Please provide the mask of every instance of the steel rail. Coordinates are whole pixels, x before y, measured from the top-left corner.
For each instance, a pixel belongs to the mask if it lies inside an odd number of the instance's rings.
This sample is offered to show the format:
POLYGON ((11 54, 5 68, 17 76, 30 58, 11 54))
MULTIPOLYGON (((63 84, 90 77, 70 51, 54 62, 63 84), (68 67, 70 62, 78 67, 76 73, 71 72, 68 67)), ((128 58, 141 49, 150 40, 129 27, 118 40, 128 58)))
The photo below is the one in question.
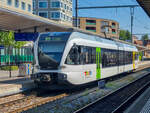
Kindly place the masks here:
POLYGON ((116 90, 110 93, 103 97, 98 99, 91 103, 81 108, 74 112, 75 113, 86 113, 84 112, 89 110, 89 109, 94 107, 95 105, 104 100, 108 100, 106 99, 114 95, 124 89, 128 87, 141 80, 148 76, 150 73, 150 72, 147 73, 143 75, 143 76, 136 80, 135 80, 132 82, 124 86, 123 86, 116 90))
POLYGON ((120 113, 126 110, 138 97, 150 86, 150 81, 147 83, 136 92, 124 102, 117 108, 113 111, 111 112, 114 113, 120 113))

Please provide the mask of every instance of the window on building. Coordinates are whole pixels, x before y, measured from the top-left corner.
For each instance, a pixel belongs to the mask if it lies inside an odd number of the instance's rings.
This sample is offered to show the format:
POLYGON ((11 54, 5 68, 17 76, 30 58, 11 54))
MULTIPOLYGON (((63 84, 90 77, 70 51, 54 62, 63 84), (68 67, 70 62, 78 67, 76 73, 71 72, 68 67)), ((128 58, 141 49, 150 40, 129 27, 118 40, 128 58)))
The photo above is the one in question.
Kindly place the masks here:
POLYGON ((67 6, 67 11, 69 11, 69 6, 67 6))
POLYGON ((39 12, 38 15, 45 18, 48 18, 48 12, 39 12))
POLYGON ((64 9, 67 9, 67 5, 65 3, 64 5, 64 9))
POLYGON ((61 8, 63 8, 63 3, 61 1, 61 8))
POLYGON ((37 8, 36 7, 35 1, 33 1, 33 9, 37 8))
POLYGON ((25 7, 25 2, 21 2, 21 6, 22 10, 25 10, 26 6, 25 7))
POLYGON ((51 2, 51 7, 54 8, 60 8, 61 7, 61 3, 58 1, 54 2, 51 2))
POLYGON ((19 6, 19 0, 15 0, 15 7, 18 8, 19 6))
POLYGON ((70 17, 70 21, 72 22, 72 17, 70 17))
POLYGON ((109 24, 109 22, 107 21, 101 21, 101 27, 106 26, 110 25, 109 24))
POLYGON ((116 34, 116 30, 114 29, 112 29, 112 34, 116 34))
POLYGON ((72 8, 70 6, 70 10, 72 13, 72 8))
POLYGON ((116 26, 116 25, 113 21, 112 23, 112 28, 115 28, 116 26))
POLYGON ((47 8, 48 6, 48 2, 46 1, 39 1, 39 8, 47 8))
POLYGON ((31 12, 31 6, 32 5, 28 4, 28 11, 31 12))
POLYGON ((69 16, 66 16, 66 20, 69 21, 69 16))
POLYGON ((60 19, 60 15, 61 17, 60 12, 51 12, 51 18, 54 19, 60 19))
POLYGON ((33 14, 36 14, 35 10, 34 12, 33 10, 33 14))
POLYGON ((86 25, 96 25, 96 20, 86 20, 86 25))
POLYGON ((12 5, 12 0, 7 0, 7 4, 10 5, 12 5))
POLYGON ((96 32, 96 27, 86 27, 86 30, 94 32, 96 32))

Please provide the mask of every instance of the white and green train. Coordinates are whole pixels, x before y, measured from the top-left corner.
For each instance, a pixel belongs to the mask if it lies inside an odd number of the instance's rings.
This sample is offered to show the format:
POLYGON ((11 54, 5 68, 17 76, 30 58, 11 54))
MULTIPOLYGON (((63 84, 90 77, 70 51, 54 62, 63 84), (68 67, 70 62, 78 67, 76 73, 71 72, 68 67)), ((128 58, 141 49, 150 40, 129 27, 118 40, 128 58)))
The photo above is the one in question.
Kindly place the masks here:
POLYGON ((33 73, 30 77, 35 80, 35 82, 42 86, 46 86, 46 88, 51 87, 55 89, 71 88, 100 80, 109 77, 122 73, 127 72, 134 70, 138 67, 138 57, 137 53, 138 51, 136 47, 134 46, 111 40, 105 39, 95 35, 78 32, 50 32, 46 33, 41 33, 36 41, 34 45, 34 54, 35 60, 34 64, 33 73))

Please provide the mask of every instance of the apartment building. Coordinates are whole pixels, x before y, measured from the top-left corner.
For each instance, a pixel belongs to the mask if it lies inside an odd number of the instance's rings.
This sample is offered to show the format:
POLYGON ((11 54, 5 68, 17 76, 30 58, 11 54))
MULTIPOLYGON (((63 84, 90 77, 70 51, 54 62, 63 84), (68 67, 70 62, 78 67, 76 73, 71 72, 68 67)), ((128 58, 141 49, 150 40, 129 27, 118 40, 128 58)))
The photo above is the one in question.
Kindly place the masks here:
POLYGON ((33 14, 39 15, 39 16, 43 17, 57 21, 59 21, 61 23, 66 24, 72 26, 72 0, 33 0, 33 14))
POLYGON ((8 9, 13 9, 17 11, 22 11, 27 13, 31 13, 32 15, 32 0, 0 0, 0 5, 3 6, 10 8, 8 9))
MULTIPOLYGON (((113 20, 104 19, 94 18, 83 17, 79 17, 78 20, 78 27, 84 30, 85 30, 97 33, 108 38, 112 38, 114 37, 119 39, 119 23, 113 20)), ((73 25, 75 28, 76 21, 74 17, 73 21, 73 25)))
MULTIPOLYGON (((150 58, 150 50, 146 50, 145 52, 144 50, 144 54, 145 58, 150 58)), ((150 40, 148 40, 147 39, 146 44, 145 46, 150 49, 150 40)))

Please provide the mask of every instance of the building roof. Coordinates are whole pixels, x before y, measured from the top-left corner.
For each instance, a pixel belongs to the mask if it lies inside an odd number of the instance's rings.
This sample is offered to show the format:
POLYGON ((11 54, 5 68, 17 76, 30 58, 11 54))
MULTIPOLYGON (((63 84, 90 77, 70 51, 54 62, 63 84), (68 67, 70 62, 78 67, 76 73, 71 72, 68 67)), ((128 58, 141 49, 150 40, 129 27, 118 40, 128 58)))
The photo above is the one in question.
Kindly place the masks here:
MULTIPOLYGON (((102 20, 115 22, 118 23, 116 20, 108 19, 103 18, 91 17, 77 17, 79 18, 83 18, 94 19, 98 19, 102 20)), ((72 18, 75 19, 75 17, 72 18)))
POLYGON ((136 0, 144 10, 147 14, 150 18, 150 0, 136 0))
POLYGON ((21 30, 23 32, 34 32, 34 28, 37 27, 37 32, 43 32, 46 30, 44 29, 49 29, 49 31, 64 31, 69 28, 71 27, 66 25, 65 25, 58 23, 60 22, 56 22, 52 20, 50 20, 39 16, 33 15, 35 14, 28 13, 24 11, 19 11, 14 8, 11 8, 0 4, 0 30, 9 30, 16 31, 21 30))

